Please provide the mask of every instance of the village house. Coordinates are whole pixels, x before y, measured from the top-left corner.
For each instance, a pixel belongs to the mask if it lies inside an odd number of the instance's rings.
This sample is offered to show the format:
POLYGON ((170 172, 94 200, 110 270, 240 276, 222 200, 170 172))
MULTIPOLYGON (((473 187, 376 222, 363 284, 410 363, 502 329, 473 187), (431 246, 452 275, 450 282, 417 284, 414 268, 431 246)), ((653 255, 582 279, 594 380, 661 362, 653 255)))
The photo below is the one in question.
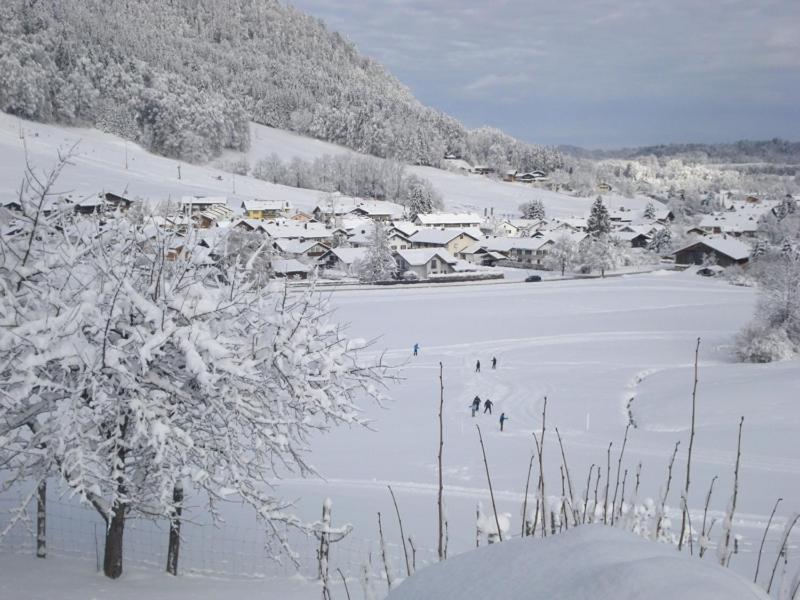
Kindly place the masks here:
POLYGON ((197 196, 183 196, 179 202, 181 211, 186 214, 195 214, 217 205, 222 205, 227 206, 227 197, 197 196))
MULTIPOLYGON (((351 246, 361 248, 370 246, 372 244, 373 230, 370 226, 356 230, 348 232, 348 242, 351 246)), ((394 227, 387 229, 386 234, 389 248, 393 251, 412 248, 412 243, 408 237, 394 227)))
POLYGON ((494 168, 483 165, 475 165, 472 169, 472 173, 482 175, 487 175, 491 174, 495 172, 494 168))
POLYGON ((457 261, 454 257, 445 251, 433 248, 419 249, 401 250, 396 252, 394 256, 398 266, 398 272, 402 275, 408 272, 413 273, 418 279, 427 279, 433 275, 445 274, 454 272, 457 261))
POLYGON ((505 256, 510 260, 514 262, 529 266, 540 266, 546 254, 545 246, 549 238, 545 237, 535 238, 504 238, 498 237, 484 240, 481 245, 489 251, 501 254, 505 256))
POLYGON ((633 231, 623 231, 619 230, 612 233, 612 236, 616 238, 621 242, 628 244, 631 248, 646 248, 651 240, 651 237, 644 233, 633 231))
POLYGON ((751 238, 756 237, 758 229, 758 215, 736 212, 727 212, 709 215, 705 215, 700 222, 699 227, 708 234, 724 234, 735 237, 746 237, 751 238))
POLYGON ((247 219, 273 219, 283 217, 287 215, 291 209, 291 205, 288 201, 272 200, 261 200, 255 199, 253 200, 246 200, 242 202, 241 207, 247 219))
POLYGON ((273 246, 284 258, 292 258, 304 263, 315 263, 325 254, 330 250, 330 246, 314 240, 301 241, 297 240, 279 239, 274 242, 273 246))
POLYGON ((418 231, 409 238, 412 248, 439 248, 444 250, 454 255, 483 238, 479 230, 438 229, 423 228, 418 231))
POLYGON ((540 170, 533 170, 533 171, 522 173, 517 173, 515 177, 515 181, 523 183, 528 183, 543 182, 547 180, 547 174, 540 170))
POLYGON ((431 213, 429 214, 418 214, 414 220, 414 224, 420 227, 439 228, 457 228, 462 229, 479 228, 482 222, 482 218, 478 215, 473 213, 431 213))
POLYGON ((716 264, 722 267, 726 267, 736 264, 742 265, 748 262, 752 250, 748 245, 731 238, 708 237, 701 240, 697 240, 674 252, 676 264, 685 265, 703 265, 711 259, 716 264))
POLYGON ((271 262, 271 269, 275 277, 281 278, 306 280, 314 267, 302 263, 295 259, 273 259, 271 262))
POLYGON ((460 259, 476 265, 492 267, 496 266, 498 262, 508 260, 507 256, 499 252, 488 250, 485 246, 484 242, 479 241, 460 251, 456 256, 460 259))
POLYGON ((367 248, 332 248, 319 258, 318 264, 324 269, 338 271, 354 277, 358 275, 358 269, 366 257, 368 250, 367 248))
POLYGON ((357 216, 364 216, 376 221, 388 221, 405 218, 405 207, 389 201, 371 200, 350 197, 339 194, 332 194, 329 198, 314 208, 312 214, 317 221, 327 221, 348 215, 357 216))
POLYGON ((196 226, 202 229, 206 229, 216 227, 223 223, 227 223, 233 220, 234 214, 232 210, 226 205, 220 204, 216 204, 198 212, 192 213, 192 219, 196 226))

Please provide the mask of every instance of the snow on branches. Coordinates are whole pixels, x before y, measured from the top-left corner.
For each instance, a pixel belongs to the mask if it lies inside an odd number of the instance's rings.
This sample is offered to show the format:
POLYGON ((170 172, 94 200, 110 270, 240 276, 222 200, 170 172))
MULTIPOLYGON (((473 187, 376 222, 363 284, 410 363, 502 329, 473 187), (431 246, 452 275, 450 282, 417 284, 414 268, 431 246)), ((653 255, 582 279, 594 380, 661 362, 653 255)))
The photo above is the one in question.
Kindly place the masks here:
MULTIPOLYGON (((348 340, 313 287, 298 292, 268 288, 260 277, 247 277, 253 261, 216 261, 214 250, 200 245, 191 235, 180 239, 148 222, 137 224, 120 215, 103 222, 58 209, 49 192, 57 172, 45 179, 34 178, 31 170, 19 198, 24 214, 5 226, 0 247, 0 444, 2 457, 16 472, 10 483, 30 478, 38 480, 57 473, 74 493, 95 507, 114 530, 128 514, 169 518, 176 509, 172 491, 187 481, 195 492, 204 495, 213 514, 217 503, 233 495, 254 508, 260 520, 280 538, 276 523, 300 525, 271 487, 270 480, 283 472, 315 473, 304 457, 310 434, 341 423, 360 424, 358 399, 379 399, 388 370, 379 361, 366 365, 358 355, 366 343, 348 340)), ((106 541, 106 574, 113 577, 121 574, 121 549, 110 565, 106 541)))

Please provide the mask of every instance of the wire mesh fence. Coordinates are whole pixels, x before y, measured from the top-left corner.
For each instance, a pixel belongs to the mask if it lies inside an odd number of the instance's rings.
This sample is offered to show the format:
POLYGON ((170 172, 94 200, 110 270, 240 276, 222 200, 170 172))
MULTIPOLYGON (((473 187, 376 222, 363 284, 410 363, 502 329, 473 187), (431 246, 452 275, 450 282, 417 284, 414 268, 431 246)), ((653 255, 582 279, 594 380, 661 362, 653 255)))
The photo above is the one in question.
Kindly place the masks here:
MULTIPOLYGON (((250 527, 233 524, 200 524, 186 520, 182 525, 179 569, 181 573, 247 578, 279 577, 299 574, 314 579, 318 573, 317 553, 320 541, 315 537, 294 529, 284 531, 294 556, 275 556, 274 548, 268 545, 267 533, 254 521, 250 527)), ((101 569, 104 550, 105 522, 93 509, 67 499, 47 499, 47 554, 71 556, 94 561, 97 569, 101 569)), ((169 529, 167 521, 155 521, 131 518, 126 523, 124 538, 125 565, 165 570, 169 529)), ((339 568, 347 578, 358 578, 365 566, 375 578, 385 578, 385 570, 380 558, 380 544, 376 541, 351 534, 340 541, 330 544, 329 571, 333 575, 339 568)), ((25 514, 0 539, 0 553, 32 554, 36 551, 35 506, 34 501, 25 514)), ((8 494, 0 497, 0 533, 8 528, 14 518, 14 512, 22 498, 8 494)), ((401 544, 386 543, 389 566, 398 575, 405 573, 405 560, 401 544)), ((424 548, 416 548, 416 562, 418 568, 436 561, 436 551, 424 548)))

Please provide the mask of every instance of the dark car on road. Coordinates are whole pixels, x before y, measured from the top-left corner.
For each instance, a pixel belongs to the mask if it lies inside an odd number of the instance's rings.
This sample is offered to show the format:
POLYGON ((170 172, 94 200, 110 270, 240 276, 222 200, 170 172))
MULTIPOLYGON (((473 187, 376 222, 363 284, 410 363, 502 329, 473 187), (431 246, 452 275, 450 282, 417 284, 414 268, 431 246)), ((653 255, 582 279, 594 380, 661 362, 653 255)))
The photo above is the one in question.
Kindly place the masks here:
POLYGON ((525 282, 541 282, 542 280, 541 276, 537 275, 531 275, 525 278, 525 282))

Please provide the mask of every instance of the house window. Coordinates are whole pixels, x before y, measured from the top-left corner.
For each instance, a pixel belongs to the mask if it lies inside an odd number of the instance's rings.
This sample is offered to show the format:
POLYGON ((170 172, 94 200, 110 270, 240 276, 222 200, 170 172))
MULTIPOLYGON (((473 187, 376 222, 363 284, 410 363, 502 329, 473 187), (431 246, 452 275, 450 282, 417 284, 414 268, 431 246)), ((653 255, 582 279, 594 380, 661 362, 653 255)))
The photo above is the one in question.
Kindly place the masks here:
POLYGON ((433 269, 437 269, 438 267, 438 262, 436 259, 432 259, 431 264, 431 268, 433 269))

